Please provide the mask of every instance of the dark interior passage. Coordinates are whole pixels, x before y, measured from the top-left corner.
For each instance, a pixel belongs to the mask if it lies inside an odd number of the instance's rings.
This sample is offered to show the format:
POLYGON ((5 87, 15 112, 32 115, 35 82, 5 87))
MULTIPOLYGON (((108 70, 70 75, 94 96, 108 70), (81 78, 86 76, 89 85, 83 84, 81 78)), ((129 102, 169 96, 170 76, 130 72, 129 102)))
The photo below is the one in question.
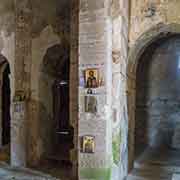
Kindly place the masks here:
POLYGON ((2 131, 3 129, 2 134, 2 144, 5 145, 10 144, 10 80, 9 76, 10 72, 9 64, 5 69, 3 73, 2 91, 2 131))
POLYGON ((51 128, 51 135, 52 139, 49 143, 49 151, 46 152, 48 157, 59 161, 64 160, 70 161, 70 151, 73 147, 73 130, 70 126, 69 113, 69 74, 70 70, 69 63, 70 59, 69 56, 70 52, 69 51, 69 47, 63 47, 59 44, 49 48, 44 58, 44 63, 43 74, 47 77, 49 87, 47 91, 47 96, 52 97, 49 99, 43 97, 44 104, 51 104, 51 108, 50 106, 47 107, 49 112, 51 111, 50 115, 52 119, 48 123, 52 124, 46 128, 51 128), (51 101, 50 103, 47 101, 51 101))
POLYGON ((135 132, 135 147, 136 157, 148 146, 154 148, 158 148, 163 147, 176 150, 180 148, 180 36, 176 35, 167 38, 161 39, 157 41, 147 48, 141 57, 138 67, 137 71, 136 88, 136 109, 135 132))
POLYGON ((0 73, 1 79, 1 87, 0 91, 1 95, 1 129, 2 127, 1 136, 1 140, 0 145, 1 143, 0 154, 0 161, 8 162, 9 164, 10 158, 10 138, 11 134, 10 121, 11 123, 10 110, 11 99, 10 78, 9 76, 10 72, 10 67, 7 60, 6 59, 3 55, 0 55, 0 67, 1 75, 0 73))

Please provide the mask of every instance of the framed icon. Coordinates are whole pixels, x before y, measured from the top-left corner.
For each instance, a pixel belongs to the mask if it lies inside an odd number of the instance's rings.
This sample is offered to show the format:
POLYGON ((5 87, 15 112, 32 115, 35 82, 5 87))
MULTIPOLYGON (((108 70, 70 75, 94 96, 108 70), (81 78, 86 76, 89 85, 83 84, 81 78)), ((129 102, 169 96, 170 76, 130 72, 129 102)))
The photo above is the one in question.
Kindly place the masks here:
POLYGON ((95 151, 95 137, 94 136, 86 135, 82 137, 82 152, 85 153, 94 153, 95 151))
POLYGON ((97 107, 98 103, 97 105, 97 100, 96 96, 85 96, 85 112, 90 113, 96 113, 97 111, 97 107))
POLYGON ((88 88, 98 88, 99 86, 99 70, 97 69, 86 69, 85 72, 85 87, 88 88))

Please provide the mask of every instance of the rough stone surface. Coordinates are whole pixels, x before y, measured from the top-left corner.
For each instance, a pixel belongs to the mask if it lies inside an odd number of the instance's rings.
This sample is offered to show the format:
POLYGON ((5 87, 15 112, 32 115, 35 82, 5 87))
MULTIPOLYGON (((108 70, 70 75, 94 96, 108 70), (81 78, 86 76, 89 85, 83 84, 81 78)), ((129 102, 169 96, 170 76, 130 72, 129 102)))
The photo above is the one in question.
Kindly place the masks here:
POLYGON ((30 1, 26 0, 16 1, 7 0, 9 1, 2 1, 0 11, 0 22, 1 26, 0 31, 0 51, 7 59, 10 66, 11 74, 10 73, 11 93, 11 117, 12 121, 11 128, 11 164, 17 166, 21 166, 37 164, 44 153, 47 153, 51 147, 51 140, 50 135, 53 130, 52 124, 52 107, 51 86, 53 79, 46 72, 42 73, 42 66, 44 57, 48 48, 58 44, 62 44, 70 39, 70 16, 71 14, 70 9, 71 1, 55 1, 57 0, 43 2, 41 1, 30 1), (25 96, 25 103, 23 109, 25 110, 25 114, 21 112, 14 112, 15 106, 20 102, 13 102, 13 100, 19 90, 21 90, 25 96))
MULTIPOLYGON (((11 13, 15 13, 16 22, 15 37, 15 64, 12 69, 15 68, 13 77, 15 77, 14 85, 15 89, 12 96, 16 96, 16 92, 20 90, 25 94, 25 107, 26 109, 25 122, 28 127, 27 132, 24 133, 27 143, 22 150, 26 155, 26 163, 30 164, 37 164, 42 156, 49 153, 52 146, 52 137, 51 135, 54 128, 52 117, 52 95, 51 88, 54 78, 51 77, 48 72, 42 72, 43 60, 47 50, 53 46, 64 42, 65 41, 69 41, 70 13, 70 0, 67 4, 65 1, 59 3, 55 1, 45 3, 45 1, 41 7, 38 2, 21 1, 12 5, 11 13), (64 8, 63 12, 61 8, 64 8), (48 10, 48 13, 44 13, 48 10)), ((16 134, 12 134, 13 138, 18 138, 16 134)), ((19 123, 20 128, 25 126, 19 123)), ((12 120, 14 115, 12 114, 12 120)), ((12 148, 12 153, 14 152, 12 148)))

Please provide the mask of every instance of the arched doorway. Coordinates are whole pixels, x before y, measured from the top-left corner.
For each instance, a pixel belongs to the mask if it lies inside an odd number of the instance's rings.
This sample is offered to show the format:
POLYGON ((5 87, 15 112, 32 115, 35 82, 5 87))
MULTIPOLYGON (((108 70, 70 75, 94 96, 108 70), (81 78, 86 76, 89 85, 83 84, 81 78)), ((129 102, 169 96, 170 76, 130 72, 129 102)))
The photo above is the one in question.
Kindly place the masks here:
POLYGON ((42 147, 41 158, 40 162, 36 168, 42 171, 50 174, 59 178, 64 178, 69 175, 71 175, 72 167, 71 159, 70 154, 73 147, 73 138, 74 134, 73 129, 70 125, 69 110, 69 85, 70 57, 70 47, 66 44, 56 44, 48 48, 44 56, 42 64, 40 68, 39 85, 39 124, 40 122, 39 130, 42 147))
POLYGON ((135 154, 138 158, 138 154, 147 146, 153 148, 174 148, 178 146, 178 139, 176 129, 178 125, 179 104, 180 88, 179 90, 180 76, 180 47, 179 49, 180 41, 180 35, 169 36, 169 37, 160 39, 149 46, 147 50, 143 53, 139 61, 136 74, 136 100, 135 123, 135 154))
POLYGON ((1 106, 1 114, 0 112, 1 118, 1 140, 0 145, 1 143, 0 154, 0 161, 2 161, 9 162, 10 160, 10 130, 10 118, 11 120, 10 113, 10 107, 11 101, 10 92, 11 94, 10 87, 10 80, 9 76, 10 72, 10 67, 8 62, 6 58, 2 55, 0 55, 0 79, 1 85, 0 83, 1 89, 0 90, 1 98, 0 102, 1 106))
POLYGON ((175 159, 176 156, 179 151, 177 144, 178 135, 175 125, 178 120, 174 120, 180 110, 175 111, 175 107, 171 106, 176 99, 179 94, 178 86, 179 76, 179 51, 178 47, 180 26, 176 24, 166 25, 160 24, 150 30, 141 36, 130 53, 129 58, 129 63, 127 71, 128 75, 128 86, 127 90, 129 123, 129 137, 128 141, 129 153, 129 170, 132 170, 133 167, 138 168, 142 165, 150 165, 153 170, 152 165, 160 163, 168 165, 171 163, 171 158, 175 159), (174 87, 173 89, 169 88, 168 84, 170 84, 174 87), (145 151, 148 147, 152 147, 154 149, 147 149, 150 151, 145 151), (163 149, 164 155, 160 153, 162 150, 161 146, 163 149), (139 161, 135 161, 139 158, 139 161))
POLYGON ((70 55, 68 47, 61 47, 63 46, 58 44, 48 48, 48 49, 45 55, 42 70, 42 75, 46 76, 42 83, 47 83, 49 89, 43 91, 47 93, 45 97, 41 97, 44 98, 44 103, 51 105, 45 108, 50 112, 50 116, 52 116, 52 122, 51 126, 50 123, 48 127, 52 127, 51 134, 52 132, 52 137, 50 146, 51 146, 50 150, 50 154, 54 156, 55 159, 60 160, 70 160, 70 149, 72 148, 73 142, 72 130, 70 126, 69 115, 69 80, 70 62, 69 55, 70 55))

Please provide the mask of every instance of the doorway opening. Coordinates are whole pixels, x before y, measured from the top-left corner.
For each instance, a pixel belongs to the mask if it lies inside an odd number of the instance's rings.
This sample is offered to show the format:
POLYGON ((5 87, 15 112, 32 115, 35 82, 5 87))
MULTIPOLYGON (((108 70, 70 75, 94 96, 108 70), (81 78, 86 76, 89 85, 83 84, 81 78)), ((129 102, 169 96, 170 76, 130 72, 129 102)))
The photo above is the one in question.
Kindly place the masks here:
POLYGON ((0 91, 1 95, 1 130, 2 128, 1 135, 1 140, 0 157, 0 161, 8 162, 9 164, 10 158, 10 133, 10 123, 11 119, 10 114, 11 94, 10 85, 10 80, 9 76, 10 72, 10 67, 8 62, 5 57, 1 55, 0 60, 1 61, 0 64, 1 87, 0 91))
POLYGON ((68 45, 61 44, 57 44, 48 48, 45 54, 41 68, 39 86, 39 90, 40 110, 39 114, 41 127, 40 128, 41 139, 43 146, 43 150, 40 163, 35 168, 46 173, 50 174, 63 180, 70 177, 72 169, 71 156, 70 156, 72 148, 74 147, 73 142, 74 133, 70 123, 69 112, 69 102, 70 104, 69 95, 69 85, 70 57, 70 49, 68 45))

